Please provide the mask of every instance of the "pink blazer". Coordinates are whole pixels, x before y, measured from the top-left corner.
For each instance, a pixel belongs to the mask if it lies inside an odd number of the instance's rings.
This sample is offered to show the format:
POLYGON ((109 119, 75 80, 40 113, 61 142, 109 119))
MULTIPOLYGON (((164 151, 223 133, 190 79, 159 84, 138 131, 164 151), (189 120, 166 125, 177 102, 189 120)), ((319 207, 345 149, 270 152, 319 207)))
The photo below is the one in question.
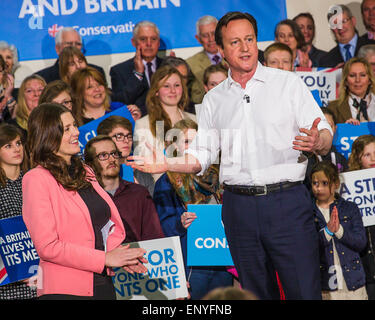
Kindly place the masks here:
MULTIPOLYGON (((77 192, 65 190, 54 178, 47 169, 38 166, 25 174, 22 185, 23 197, 23 218, 40 258, 38 277, 38 296, 45 294, 68 294, 84 296, 93 296, 93 272, 101 273, 105 265, 105 252, 95 249, 95 238, 89 211, 84 202, 77 192)), ((111 211, 111 219, 114 223, 107 241, 107 252, 120 245, 125 238, 125 230, 117 209, 110 197, 95 180, 91 183, 98 194, 109 204, 111 211)), ((91 170, 87 169, 88 175, 92 175, 91 170)))

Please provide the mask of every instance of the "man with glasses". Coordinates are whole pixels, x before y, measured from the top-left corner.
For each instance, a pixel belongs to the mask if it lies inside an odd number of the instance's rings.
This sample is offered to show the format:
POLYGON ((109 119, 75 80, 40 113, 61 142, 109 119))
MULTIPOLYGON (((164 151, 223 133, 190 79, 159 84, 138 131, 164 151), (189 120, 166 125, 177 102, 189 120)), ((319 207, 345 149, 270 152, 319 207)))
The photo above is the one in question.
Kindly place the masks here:
MULTIPOLYGON (((118 150, 112 138, 106 135, 99 135, 88 141, 84 153, 85 162, 93 169, 100 184, 110 195, 116 206, 122 219, 126 233, 125 243, 137 241, 163 238, 164 236, 156 210, 152 199, 149 193, 145 187, 131 182, 126 181, 120 178, 121 153, 118 150)), ((118 134, 119 139, 125 139, 119 132, 118 134)))
MULTIPOLYGON (((66 47, 73 46, 82 51, 83 46, 82 39, 78 32, 74 28, 70 27, 64 27, 58 31, 55 37, 55 49, 58 57, 62 51, 66 47)), ((47 83, 60 79, 59 70, 59 60, 57 59, 55 63, 51 66, 35 72, 44 78, 47 83)), ((99 66, 92 64, 87 64, 90 66, 95 68, 102 73, 105 79, 105 74, 103 68, 99 66)))
MULTIPOLYGON (((122 156, 120 160, 121 164, 127 164, 127 157, 132 153, 133 138, 132 134, 133 130, 131 122, 127 119, 123 117, 119 116, 110 116, 102 121, 99 125, 97 129, 97 135, 106 135, 112 138, 112 139, 122 156)), ((138 170, 134 170, 130 167, 122 168, 123 170, 128 169, 133 170, 134 182, 142 185, 146 187, 151 195, 153 195, 155 182, 151 174, 142 172, 138 170)))
POLYGON ((215 30, 217 23, 217 18, 207 15, 199 19, 196 24, 196 33, 195 37, 202 46, 203 50, 197 53, 186 60, 194 76, 194 80, 191 85, 191 99, 193 103, 200 104, 205 93, 203 81, 203 74, 206 68, 212 65, 221 64, 222 59, 215 40, 215 30))
POLYGON ((331 29, 334 35, 337 45, 321 58, 319 62, 319 67, 343 67, 344 63, 353 57, 357 55, 359 48, 367 43, 363 39, 359 38, 356 28, 356 19, 349 8, 344 5, 335 5, 330 8, 327 18, 331 29))

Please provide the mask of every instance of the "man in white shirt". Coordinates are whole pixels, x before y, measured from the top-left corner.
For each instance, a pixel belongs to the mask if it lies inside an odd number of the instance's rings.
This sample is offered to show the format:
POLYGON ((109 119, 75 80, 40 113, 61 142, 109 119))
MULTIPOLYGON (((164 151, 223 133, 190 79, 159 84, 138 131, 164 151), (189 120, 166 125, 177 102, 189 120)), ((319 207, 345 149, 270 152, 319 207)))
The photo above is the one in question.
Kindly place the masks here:
POLYGON ((228 12, 218 23, 215 33, 215 38, 221 53, 230 67, 229 77, 205 95, 198 120, 198 134, 182 159, 166 159, 161 163, 148 159, 132 157, 142 162, 132 166, 145 171, 159 172, 168 171, 191 172, 201 174, 215 161, 221 150, 220 180, 225 186, 222 215, 231 254, 243 288, 251 291, 261 299, 277 299, 275 292, 275 269, 278 274, 287 299, 321 299, 318 245, 318 236, 314 226, 313 215, 309 193, 303 184, 308 160, 302 152, 328 153, 332 142, 332 130, 310 92, 299 77, 293 73, 262 66, 258 61, 257 28, 255 19, 247 13, 228 12))

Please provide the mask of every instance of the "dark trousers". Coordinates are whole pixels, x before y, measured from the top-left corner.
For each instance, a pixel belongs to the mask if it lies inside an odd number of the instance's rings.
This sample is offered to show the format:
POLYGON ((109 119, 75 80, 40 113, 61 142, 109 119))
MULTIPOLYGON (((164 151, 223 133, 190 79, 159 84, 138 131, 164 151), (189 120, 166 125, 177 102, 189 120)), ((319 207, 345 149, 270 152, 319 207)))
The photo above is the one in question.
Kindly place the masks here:
POLYGON ((262 196, 239 195, 226 190, 223 196, 223 204, 222 217, 230 250, 234 264, 238 272, 241 285, 255 294, 261 299, 271 300, 279 297, 275 291, 275 269, 278 274, 287 300, 308 299, 321 299, 321 294, 319 262, 318 234, 314 225, 311 197, 304 184, 262 196))

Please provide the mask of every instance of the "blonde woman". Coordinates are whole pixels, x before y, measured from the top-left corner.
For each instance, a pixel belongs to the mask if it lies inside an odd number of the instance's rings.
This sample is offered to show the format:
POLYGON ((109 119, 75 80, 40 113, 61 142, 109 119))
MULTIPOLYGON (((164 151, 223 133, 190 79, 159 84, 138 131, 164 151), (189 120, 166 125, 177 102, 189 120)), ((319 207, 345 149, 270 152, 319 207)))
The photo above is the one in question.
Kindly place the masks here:
POLYGON ((371 121, 375 121, 375 82, 370 64, 363 58, 355 57, 346 62, 343 69, 342 78, 339 89, 339 99, 330 102, 327 107, 333 112, 337 123, 350 123, 358 126, 362 122, 371 121))
MULTIPOLYGON (((196 121, 195 115, 184 111, 189 101, 187 88, 182 76, 178 70, 172 66, 166 65, 158 69, 154 74, 152 78, 151 85, 146 98, 146 103, 148 114, 136 122, 134 133, 134 155, 141 155, 143 156, 151 154, 151 150, 147 145, 156 149, 157 154, 162 158, 164 154, 165 144, 165 134, 179 121, 185 119, 191 119, 196 121)), ((155 181, 162 175, 160 174, 152 174, 155 181)))
POLYGON ((45 80, 41 76, 34 74, 25 78, 21 84, 19 89, 15 121, 11 123, 15 124, 23 130, 23 134, 27 132, 27 123, 29 115, 33 109, 37 107, 39 103, 39 98, 46 84, 45 80))

